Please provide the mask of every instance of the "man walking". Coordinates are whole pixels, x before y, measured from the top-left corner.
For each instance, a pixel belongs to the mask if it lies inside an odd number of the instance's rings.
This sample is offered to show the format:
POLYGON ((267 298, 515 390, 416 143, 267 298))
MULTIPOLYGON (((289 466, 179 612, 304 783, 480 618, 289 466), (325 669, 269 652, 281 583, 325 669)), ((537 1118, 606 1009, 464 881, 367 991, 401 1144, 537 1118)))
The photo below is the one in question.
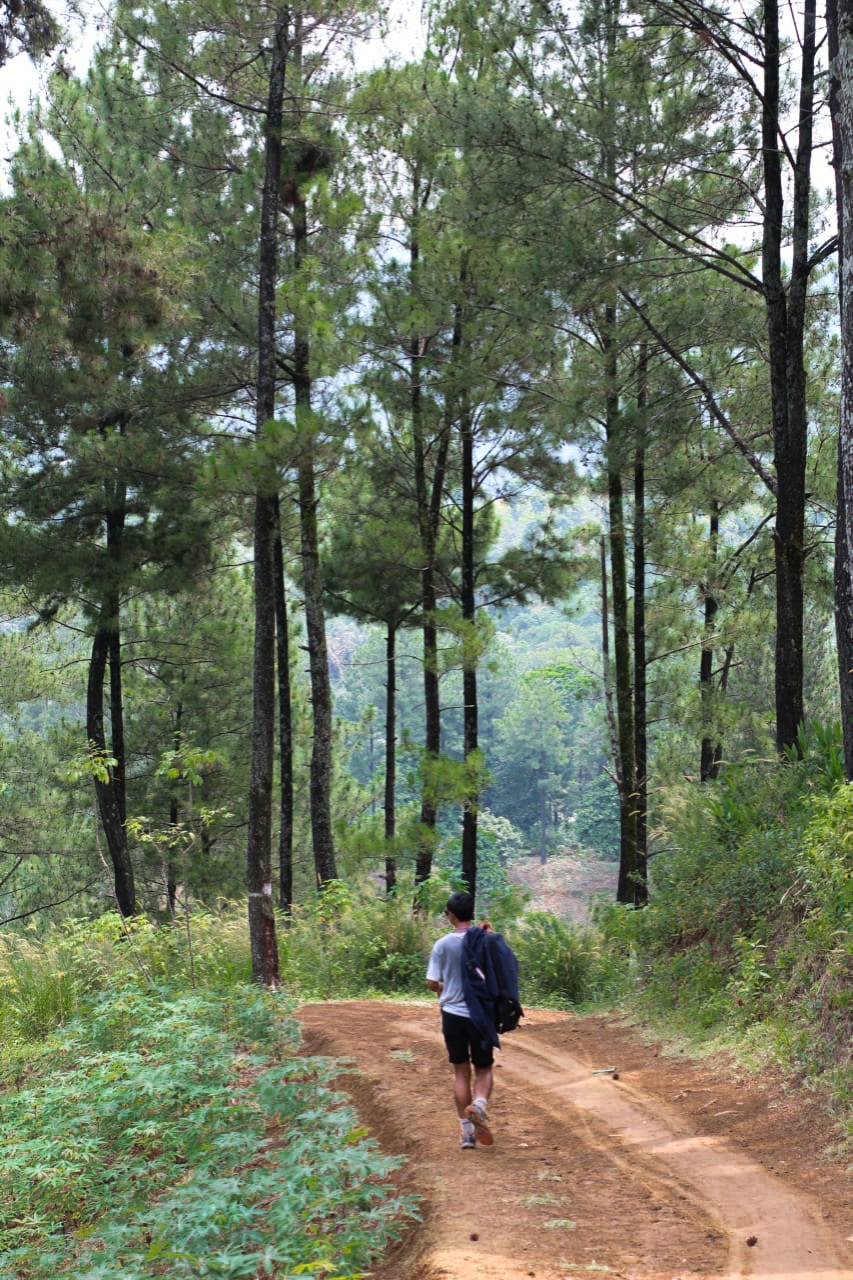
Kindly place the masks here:
POLYGON ((487 1105, 493 1085, 493 1046, 472 1023, 463 985, 463 946, 473 918, 474 901, 470 893, 459 891, 450 895, 445 910, 453 931, 437 940, 432 949, 426 975, 428 988, 438 994, 443 1033, 449 1060, 454 1069, 454 1098, 461 1129, 460 1147, 464 1150, 473 1149, 477 1143, 490 1147, 494 1141, 487 1119, 487 1105), (473 1092, 471 1082, 472 1064, 474 1073, 473 1092))

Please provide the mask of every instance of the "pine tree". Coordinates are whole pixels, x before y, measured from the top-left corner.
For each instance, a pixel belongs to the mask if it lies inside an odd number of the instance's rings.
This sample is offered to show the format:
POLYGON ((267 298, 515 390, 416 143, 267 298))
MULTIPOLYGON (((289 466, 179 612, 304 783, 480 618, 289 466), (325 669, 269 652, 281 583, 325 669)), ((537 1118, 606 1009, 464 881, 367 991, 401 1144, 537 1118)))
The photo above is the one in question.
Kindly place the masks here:
POLYGON ((57 75, 49 114, 33 121, 31 139, 18 151, 11 169, 13 193, 6 202, 3 362, 10 389, 4 441, 8 470, 2 538, 14 552, 5 558, 12 578, 26 585, 34 606, 47 621, 61 609, 81 612, 91 637, 85 735, 97 766, 93 773, 102 826, 115 873, 116 900, 122 913, 133 914, 137 905, 125 826, 127 818, 122 639, 122 613, 130 595, 187 581, 205 562, 210 510, 187 502, 202 449, 202 427, 195 408, 204 374, 194 360, 202 336, 181 305, 181 242, 171 227, 152 237, 147 212, 162 195, 152 173, 145 196, 133 180, 135 158, 130 142, 107 161, 101 146, 110 129, 111 74, 100 64, 85 87, 57 75), (40 133, 51 134, 64 150, 62 160, 49 155, 40 133))

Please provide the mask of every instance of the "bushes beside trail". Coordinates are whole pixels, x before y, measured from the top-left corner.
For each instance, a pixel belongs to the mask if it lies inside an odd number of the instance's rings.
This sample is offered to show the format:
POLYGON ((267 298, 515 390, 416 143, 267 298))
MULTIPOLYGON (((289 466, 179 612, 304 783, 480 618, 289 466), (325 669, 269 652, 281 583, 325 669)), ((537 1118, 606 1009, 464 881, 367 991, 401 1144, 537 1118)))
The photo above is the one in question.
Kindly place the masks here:
POLYGON ((843 781, 836 736, 817 725, 801 736, 800 749, 781 764, 765 761, 727 770, 718 782, 699 790, 695 785, 669 790, 663 822, 665 850, 652 860, 651 899, 646 910, 634 912, 608 905, 598 915, 602 943, 634 966, 630 1001, 634 1008, 681 1031, 709 1038, 727 1038, 741 1058, 771 1059, 803 1080, 825 1084, 853 1134, 853 788, 843 781))
POLYGON ((154 1277, 247 1277, 270 1273, 354 1274, 378 1257, 415 1210, 412 1200, 398 1197, 389 1176, 400 1162, 381 1155, 333 1085, 336 1063, 297 1056, 299 1033, 283 999, 255 987, 233 986, 228 992, 150 987, 134 976, 118 989, 96 995, 70 1024, 51 1039, 18 1086, 0 1091, 0 1259, 4 1273, 20 1280, 97 1280, 121 1274, 124 1280, 154 1277))
MULTIPOLYGON (((600 903, 589 926, 577 927, 541 911, 520 912, 520 903, 506 896, 492 916, 518 954, 523 1004, 583 1008, 621 1005, 628 1013, 764 1062, 771 1058, 797 1077, 826 1085, 853 1132, 853 805, 853 789, 844 783, 836 737, 814 726, 786 762, 759 761, 727 770, 715 784, 668 787, 652 848, 650 904, 642 911, 600 903)), ((189 945, 183 924, 122 923, 113 914, 96 921, 61 925, 43 934, 0 934, 0 1083, 18 1081, 39 1064, 44 1038, 90 1008, 98 996, 141 983, 180 991, 191 987, 189 945)), ((338 881, 279 923, 281 990, 295 1001, 376 996, 426 998, 424 974, 431 943, 447 927, 442 913, 449 885, 439 877, 422 890, 423 912, 412 914, 412 884, 402 882, 397 896, 385 901, 379 886, 367 882, 352 888, 338 881)), ((192 970, 198 990, 241 990, 251 975, 244 907, 191 913, 192 970)))

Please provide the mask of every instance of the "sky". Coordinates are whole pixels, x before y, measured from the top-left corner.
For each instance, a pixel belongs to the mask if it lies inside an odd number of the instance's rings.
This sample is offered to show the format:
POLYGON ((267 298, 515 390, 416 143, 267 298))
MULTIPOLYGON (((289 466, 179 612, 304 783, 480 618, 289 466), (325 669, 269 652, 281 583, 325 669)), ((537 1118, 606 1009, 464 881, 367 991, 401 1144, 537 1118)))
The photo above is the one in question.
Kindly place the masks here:
MULTIPOLYGON (((16 109, 25 110, 33 99, 41 96, 45 78, 53 64, 46 59, 37 67, 26 55, 20 54, 0 68, 0 103, 2 107, 0 129, 0 153, 4 161, 15 147, 15 133, 8 119, 16 109)), ((81 0, 79 7, 85 18, 66 24, 69 40, 64 48, 63 59, 72 71, 83 71, 89 60, 97 38, 97 29, 104 16, 104 7, 99 0, 81 0)), ((53 1, 48 7, 64 22, 65 4, 53 1)))

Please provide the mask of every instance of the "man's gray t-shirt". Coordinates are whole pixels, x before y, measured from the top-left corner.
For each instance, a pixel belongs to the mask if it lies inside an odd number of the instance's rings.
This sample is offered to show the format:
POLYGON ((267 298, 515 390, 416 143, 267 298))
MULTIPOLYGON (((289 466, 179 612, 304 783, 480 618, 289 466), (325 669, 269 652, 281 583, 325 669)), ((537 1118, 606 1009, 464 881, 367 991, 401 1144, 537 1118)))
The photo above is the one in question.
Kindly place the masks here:
POLYGON ((469 1018, 469 1010, 465 1001, 462 980, 462 949, 467 931, 455 932, 440 937, 434 945, 430 957, 426 976, 428 981, 440 981, 444 984, 439 997, 439 1004, 442 1011, 469 1018))

